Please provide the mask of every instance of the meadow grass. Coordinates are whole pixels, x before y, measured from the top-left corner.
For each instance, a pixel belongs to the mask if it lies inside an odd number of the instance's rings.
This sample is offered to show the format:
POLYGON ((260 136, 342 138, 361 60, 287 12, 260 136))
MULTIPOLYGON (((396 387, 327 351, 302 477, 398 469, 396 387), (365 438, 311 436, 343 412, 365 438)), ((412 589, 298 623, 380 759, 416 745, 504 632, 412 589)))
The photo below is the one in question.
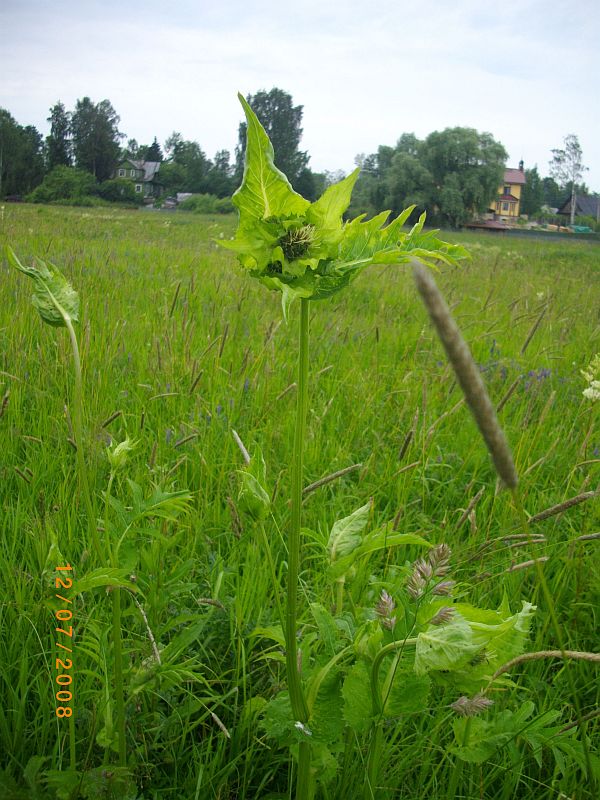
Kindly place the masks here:
MULTIPOLYGON (((128 748, 132 774, 98 772, 98 797, 180 798, 285 798, 289 767, 286 753, 259 727, 260 710, 286 679, 282 649, 261 633, 280 622, 264 542, 257 529, 236 519, 237 471, 244 463, 231 431, 236 430, 251 454, 259 446, 267 464, 274 514, 264 525, 277 579, 284 582, 297 355, 296 307, 289 328, 282 322, 279 298, 252 283, 212 239, 234 235, 234 217, 7 205, 0 223, 0 245, 10 244, 24 264, 34 255, 57 264, 82 296, 79 338, 83 364, 85 456, 97 515, 101 518, 110 469, 105 450, 110 440, 137 439, 126 475, 149 492, 152 485, 192 492, 192 512, 175 522, 149 523, 122 552, 122 566, 130 569, 141 595, 137 604, 124 592, 122 607, 128 748)), ((585 501, 533 523, 525 538, 509 493, 497 492, 495 472, 405 267, 369 268, 346 293, 311 305, 311 371, 304 467, 305 486, 353 464, 362 466, 304 496, 303 523, 309 529, 302 558, 300 619, 310 629, 309 601, 336 604, 327 579, 325 545, 332 522, 373 497, 373 519, 451 546, 456 578, 470 583, 468 600, 494 609, 506 593, 516 610, 522 598, 538 604, 531 650, 560 647, 531 560, 541 558, 567 649, 597 652, 598 558, 599 503, 590 494, 600 483, 599 409, 581 396, 585 383, 580 374, 600 348, 600 249, 593 243, 447 235, 470 248, 474 259, 459 269, 443 269, 437 279, 475 356, 514 453, 524 508, 530 517, 583 493, 585 501)), ((52 569, 63 559, 74 565, 77 579, 97 566, 86 535, 86 507, 79 501, 71 417, 70 345, 66 333, 44 327, 28 302, 31 287, 3 261, 0 265, 0 444, 0 576, 0 784, 3 798, 53 797, 44 772, 69 767, 68 726, 54 715, 52 569)), ((116 762, 113 700, 110 695, 111 613, 104 588, 88 588, 76 602, 75 715, 79 770, 105 769, 116 762)), ((444 798, 454 782, 452 695, 439 689, 424 712, 406 717, 385 733, 387 771, 381 776, 380 797, 444 798)), ((504 751, 485 765, 464 765, 455 797, 593 798, 593 790, 575 760, 562 772, 553 758, 519 744, 516 763, 504 751)), ((514 707, 533 699, 537 714, 556 708, 560 728, 574 721, 572 681, 584 715, 598 708, 597 664, 540 659, 516 670, 514 691, 494 699, 514 707)), ((359 745, 326 798, 351 798, 367 767, 359 745)), ((375 570, 349 589, 349 602, 371 596, 375 605, 380 589, 375 570)), ((124 476, 116 475, 112 492, 128 505, 131 495, 124 476)), ((395 568, 393 551, 376 558, 380 576, 395 568)), ((586 728, 596 753, 597 719, 586 728)), ((402 564, 420 554, 401 552, 402 564)))

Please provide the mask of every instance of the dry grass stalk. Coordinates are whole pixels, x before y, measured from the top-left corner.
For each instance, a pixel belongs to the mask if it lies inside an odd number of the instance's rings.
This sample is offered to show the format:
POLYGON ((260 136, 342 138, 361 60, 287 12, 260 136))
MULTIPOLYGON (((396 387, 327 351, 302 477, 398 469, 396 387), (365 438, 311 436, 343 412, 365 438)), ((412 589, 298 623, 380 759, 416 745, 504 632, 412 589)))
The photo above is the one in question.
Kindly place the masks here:
POLYGON ((512 489, 516 488, 518 479, 511 452, 480 374, 468 347, 451 315, 447 305, 429 272, 416 263, 413 268, 414 277, 420 294, 439 335, 478 426, 494 462, 495 468, 505 485, 512 489))
POLYGON ((297 388, 297 384, 298 383, 294 382, 289 385, 281 392, 279 394, 276 398, 276 402, 277 401, 281 399, 287 394, 291 391, 296 389, 297 388))
POLYGON ((576 538, 575 541, 590 541, 600 539, 600 532, 594 532, 596 533, 582 535, 576 538))
POLYGON ((421 462, 420 460, 413 462, 401 468, 393 474, 392 478, 394 478, 401 474, 410 470, 418 466, 421 462))
POLYGON ((518 656, 501 666, 492 676, 487 688, 499 677, 509 671, 514 667, 522 663, 529 661, 545 659, 563 659, 586 660, 586 661, 600 663, 600 653, 595 653, 582 651, 560 650, 547 650, 529 653, 525 653, 518 656))
POLYGON ((475 508, 485 491, 485 487, 482 487, 477 493, 471 500, 469 504, 461 516, 457 524, 457 529, 459 529, 469 517, 471 513, 475 508))
POLYGON ((117 410, 119 411, 116 411, 112 414, 103 422, 102 421, 101 428, 103 429, 107 428, 112 422, 122 415, 122 410, 117 410))
POLYGON ((307 486, 303 490, 303 494, 306 495, 327 484, 351 472, 362 468, 363 464, 359 463, 347 467, 330 474, 307 486))
POLYGON ((533 559, 513 565, 504 571, 504 574, 507 574, 522 570, 545 562, 549 560, 549 556, 545 556, 533 559))
POLYGON ((530 525, 544 520, 590 499, 598 496, 600 487, 594 491, 584 492, 561 503, 548 508, 531 517, 528 521, 530 525))
POLYGON ((523 355, 531 341, 537 330, 541 322, 547 311, 548 306, 545 306, 528 333, 528 334, 521 349, 520 354, 523 355))
POLYGON ((7 407, 10 395, 10 391, 11 390, 7 389, 4 394, 0 406, 0 419, 3 415, 7 407))
POLYGON ((232 430, 232 436, 242 454, 242 456, 246 465, 250 464, 251 458, 249 453, 238 434, 235 430, 232 430))
POLYGON ((516 378, 513 382, 507 391, 498 404, 496 411, 500 413, 508 401, 512 396, 521 380, 520 378, 516 378))

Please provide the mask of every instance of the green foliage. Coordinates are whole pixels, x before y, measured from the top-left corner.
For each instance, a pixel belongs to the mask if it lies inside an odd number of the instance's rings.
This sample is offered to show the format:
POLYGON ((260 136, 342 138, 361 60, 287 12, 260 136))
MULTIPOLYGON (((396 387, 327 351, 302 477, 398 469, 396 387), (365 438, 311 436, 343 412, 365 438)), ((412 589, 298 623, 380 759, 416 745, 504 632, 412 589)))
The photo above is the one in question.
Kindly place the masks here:
POLYGON ((140 193, 136 193, 134 183, 129 180, 121 178, 110 179, 97 185, 96 190, 97 194, 103 199, 110 202, 118 202, 127 204, 138 205, 144 203, 140 193))
POLYGON ((12 266, 24 274, 33 279, 35 286, 32 302, 43 320, 50 325, 56 327, 65 327, 72 322, 77 322, 79 317, 79 296, 57 267, 50 263, 46 263, 38 259, 34 267, 27 267, 21 264, 13 250, 8 246, 7 251, 7 257, 12 266))
MULTIPOLYGON (((455 739, 450 703, 463 691, 463 679, 494 672, 493 647, 484 647, 459 671, 414 673, 415 644, 400 644, 426 630, 440 605, 454 606, 464 619, 503 630, 502 621, 539 591, 533 567, 506 570, 541 555, 567 648, 596 650, 598 542, 578 538, 598 531, 598 505, 592 498, 532 528, 534 542, 517 538, 515 512, 506 493, 495 494, 491 467, 473 437, 432 337, 428 335, 412 288, 399 271, 388 269, 361 276, 351 291, 328 302, 332 312, 312 314, 312 372, 304 484, 358 460, 364 467, 304 496, 305 537, 298 628, 303 680, 309 689, 323 668, 338 676, 315 701, 315 710, 336 701, 351 723, 331 745, 298 731, 289 710, 282 737, 311 742, 321 795, 334 799, 361 797, 373 724, 371 665, 382 648, 398 642, 382 660, 379 685, 383 700, 390 689, 381 724, 380 792, 422 800, 446 797, 457 759, 463 767, 455 796, 596 799, 582 749, 588 744, 594 769, 598 744, 597 720, 549 735, 577 721, 566 676, 572 673, 585 716, 597 707, 596 666, 584 662, 532 661, 521 664, 486 693, 496 704, 481 717, 472 717, 468 746, 478 743, 477 719, 489 722, 533 698, 537 708, 525 721, 505 727, 517 731, 515 760, 507 742, 478 764, 448 751, 464 745, 464 724, 455 739), (347 575, 341 611, 336 610, 335 576, 329 576, 326 545, 333 521, 344 517, 373 496, 372 520, 364 535, 382 546, 354 561, 347 575), (415 604, 404 591, 413 561, 442 539, 451 546, 455 595, 415 604), (382 587, 395 599, 396 627, 387 630, 375 610, 382 587), (527 743, 522 734, 541 718, 547 744, 527 743), (390 537, 419 536, 422 543, 385 547, 390 537), (481 487, 486 489, 467 519, 460 520, 481 487), (429 679, 432 688, 417 710, 412 709, 429 679), (345 699, 365 702, 352 716, 345 699), (514 611, 501 610, 505 591, 514 611)), ((163 662, 159 668, 143 617, 128 590, 121 589, 124 675, 130 769, 138 796, 157 793, 166 800, 184 797, 286 797, 290 762, 283 738, 267 738, 256 718, 284 683, 284 644, 263 544, 249 528, 240 540, 232 535, 227 500, 239 462, 230 427, 262 445, 273 490, 272 514, 264 522, 279 581, 285 579, 288 465, 293 389, 296 337, 275 322, 277 299, 232 270, 231 254, 214 248, 214 237, 234 235, 234 219, 6 204, 1 232, 19 254, 36 253, 68 270, 86 302, 91 335, 84 335, 87 432, 85 449, 95 501, 101 506, 107 479, 106 439, 136 438, 138 445, 112 488, 127 513, 133 508, 126 474, 150 497, 155 483, 169 493, 190 487, 189 514, 173 521, 147 516, 123 543, 118 570, 127 568, 163 662), (214 340, 229 326, 223 351, 214 340), (222 732, 210 712, 221 720, 231 737, 222 732)), ((64 341, 43 330, 29 308, 30 286, 5 270, 8 302, 0 306, 0 422, 3 445, 1 480, 0 697, 7 714, 0 714, 0 796, 54 800, 56 791, 44 781, 50 767, 65 775, 66 724, 53 716, 51 600, 48 580, 56 565, 70 560, 77 580, 95 572, 74 490, 70 433, 64 407, 70 388, 64 341)), ((517 456, 528 514, 534 514, 597 485, 596 424, 582 395, 582 370, 598 347, 593 329, 600 288, 596 245, 587 241, 498 239, 463 233, 449 236, 472 250, 473 263, 441 273, 496 404, 522 374, 501 415, 517 456), (549 309, 524 355, 519 352, 543 302, 549 309)), ((110 593, 91 588, 75 600, 77 644, 76 687, 78 774, 91 767, 122 777, 112 752, 96 744, 108 703, 101 687, 112 669, 110 593)), ((555 647, 545 601, 540 601, 528 649, 555 647)), ((118 536, 119 512, 109 507, 109 530, 118 536)))
POLYGON ((194 212, 200 214, 212 214, 216 213, 225 214, 232 213, 234 208, 229 197, 220 198, 215 195, 209 194, 197 194, 182 201, 177 207, 182 210, 194 212))
POLYGON ((96 182, 93 175, 86 171, 66 166, 56 166, 46 175, 43 181, 31 194, 28 199, 34 203, 48 203, 65 200, 82 201, 96 191, 96 182))
POLYGON ((412 134, 402 134, 395 148, 380 146, 377 153, 361 159, 363 170, 357 188, 357 196, 352 210, 372 214, 390 207, 395 214, 408 206, 427 212, 428 218, 436 224, 459 228, 475 214, 485 212, 501 184, 507 152, 489 133, 480 133, 473 129, 457 127, 431 133, 425 140, 420 140, 412 134))
POLYGON ((71 166, 72 162, 70 133, 71 131, 71 115, 66 109, 63 103, 59 101, 50 110, 50 116, 46 119, 50 124, 50 133, 46 138, 46 161, 47 169, 51 170, 58 166, 71 166))
POLYGON ((87 96, 77 101, 71 116, 71 129, 73 152, 77 168, 89 172, 99 181, 105 181, 111 178, 120 157, 120 140, 123 136, 118 129, 120 118, 109 101, 105 99, 96 104, 87 96))
POLYGON ((453 726, 456 743, 449 750, 464 762, 480 764, 499 757, 501 751, 505 751, 514 769, 520 767, 524 753, 529 751, 541 769, 545 754, 552 755, 558 774, 565 775, 574 768, 589 780, 600 778, 600 760, 596 757, 592 760, 593 774, 588 774, 583 744, 575 738, 574 731, 563 731, 561 724, 553 725, 560 717, 560 711, 548 710, 535 717, 535 704, 527 699, 517 711, 507 710, 491 715, 486 718, 456 719, 453 726))
POLYGON ((23 195, 31 191, 42 180, 44 167, 43 158, 43 140, 36 128, 32 126, 21 127, 6 109, 0 108, 0 199, 13 195, 23 195))

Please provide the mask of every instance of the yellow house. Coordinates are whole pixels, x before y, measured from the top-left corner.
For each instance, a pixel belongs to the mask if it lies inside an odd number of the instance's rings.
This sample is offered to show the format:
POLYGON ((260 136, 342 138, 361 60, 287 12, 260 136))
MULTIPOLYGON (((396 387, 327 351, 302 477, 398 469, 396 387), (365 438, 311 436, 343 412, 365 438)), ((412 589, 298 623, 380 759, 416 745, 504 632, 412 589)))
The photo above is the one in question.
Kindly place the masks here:
POLYGON ((526 182, 523 161, 520 161, 518 169, 511 168, 507 168, 504 173, 504 180, 503 185, 499 187, 497 199, 492 203, 490 210, 494 214, 494 218, 505 222, 516 221, 520 214, 520 206, 522 187, 526 182))

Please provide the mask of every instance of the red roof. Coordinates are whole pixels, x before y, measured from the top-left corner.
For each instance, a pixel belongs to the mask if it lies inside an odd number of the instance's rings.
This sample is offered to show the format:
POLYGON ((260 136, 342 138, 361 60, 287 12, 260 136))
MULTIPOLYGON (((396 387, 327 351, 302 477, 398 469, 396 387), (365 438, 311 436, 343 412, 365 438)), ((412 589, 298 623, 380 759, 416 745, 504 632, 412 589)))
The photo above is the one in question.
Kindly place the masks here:
POLYGON ((497 197, 497 201, 511 202, 518 202, 518 198, 514 196, 511 194, 502 194, 497 197))
POLYGON ((524 185, 526 182, 526 180, 524 172, 518 169, 511 168, 507 168, 504 173, 504 183, 509 184, 524 185))

